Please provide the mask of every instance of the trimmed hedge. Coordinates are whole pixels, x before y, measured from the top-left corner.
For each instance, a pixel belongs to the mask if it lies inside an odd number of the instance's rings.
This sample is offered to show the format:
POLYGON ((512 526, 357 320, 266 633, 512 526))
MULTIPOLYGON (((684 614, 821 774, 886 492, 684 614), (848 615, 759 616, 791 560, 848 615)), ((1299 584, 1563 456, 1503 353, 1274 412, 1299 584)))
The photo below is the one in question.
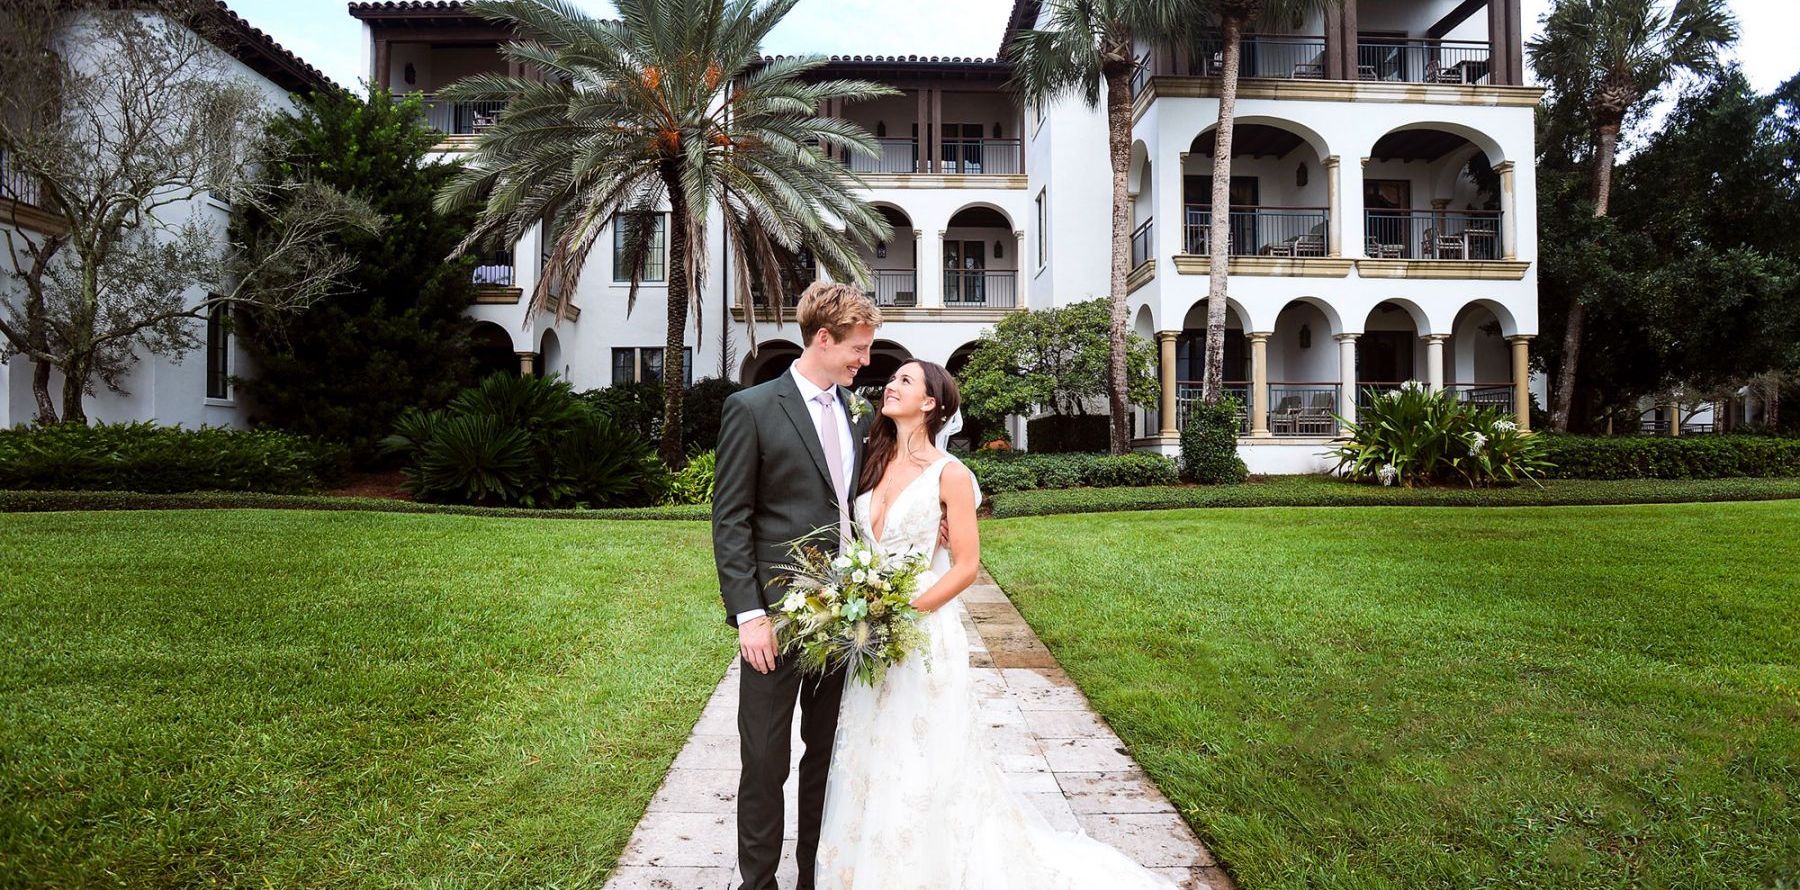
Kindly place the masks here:
POLYGON ((709 521, 712 511, 709 504, 632 508, 580 509, 535 509, 436 504, 380 498, 228 492, 147 493, 117 491, 0 491, 0 513, 100 510, 221 509, 297 509, 455 515, 500 518, 520 518, 709 521))
POLYGON ((1365 485, 1322 476, 1270 477, 1241 485, 1219 486, 1209 485, 1022 491, 999 494, 990 503, 993 519, 1057 514, 1194 508, 1390 506, 1495 507, 1516 506, 1574 506, 1800 499, 1800 479, 1745 478, 1712 480, 1550 480, 1543 484, 1501 488, 1403 488, 1365 485))
POLYGON ((294 494, 311 492, 345 476, 349 454, 343 447, 272 429, 246 430, 207 426, 191 429, 140 422, 119 424, 28 426, 0 429, 0 489, 120 491, 159 493, 212 490, 294 494))
POLYGON ((975 475, 985 494, 1053 488, 1173 485, 1180 480, 1175 462, 1159 455, 1136 453, 1121 455, 1082 453, 1071 454, 1011 453, 1004 457, 985 452, 961 455, 961 459, 975 475))
POLYGON ((1800 439, 1734 434, 1679 437, 1627 436, 1604 437, 1544 434, 1545 456, 1556 467, 1547 474, 1554 478, 1581 479, 1713 479, 1743 477, 1800 477, 1800 439))
POLYGON ((1027 444, 1030 451, 1043 454, 1054 454, 1107 451, 1110 445, 1110 415, 1048 415, 1027 420, 1027 444))

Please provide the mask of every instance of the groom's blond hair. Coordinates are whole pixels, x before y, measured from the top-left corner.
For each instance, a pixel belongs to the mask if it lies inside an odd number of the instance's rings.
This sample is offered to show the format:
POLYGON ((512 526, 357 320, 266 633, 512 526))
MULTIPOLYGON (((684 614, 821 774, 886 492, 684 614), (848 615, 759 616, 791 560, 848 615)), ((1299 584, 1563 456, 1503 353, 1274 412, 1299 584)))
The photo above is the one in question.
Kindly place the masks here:
POLYGON ((842 341, 853 326, 878 327, 882 322, 880 311, 874 300, 853 284, 829 282, 814 282, 801 295, 796 312, 804 343, 810 346, 817 331, 823 328, 829 332, 833 341, 842 341))

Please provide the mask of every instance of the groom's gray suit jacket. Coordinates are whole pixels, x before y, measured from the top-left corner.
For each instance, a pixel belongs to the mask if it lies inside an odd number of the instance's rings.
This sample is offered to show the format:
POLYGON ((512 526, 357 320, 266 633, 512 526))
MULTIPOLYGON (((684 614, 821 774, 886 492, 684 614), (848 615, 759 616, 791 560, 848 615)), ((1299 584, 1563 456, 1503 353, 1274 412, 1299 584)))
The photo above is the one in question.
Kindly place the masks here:
MULTIPOLYGON (((724 403, 717 449, 712 523, 716 566, 727 621, 735 626, 738 613, 758 608, 769 608, 785 594, 771 585, 781 574, 776 567, 792 560, 786 543, 819 530, 819 545, 834 551, 838 518, 834 491, 817 429, 791 372, 783 372, 774 379, 731 395, 724 403)), ((870 416, 851 420, 853 459, 845 474, 853 493, 870 416)), ((852 394, 845 387, 835 387, 838 409, 849 415, 852 394)))

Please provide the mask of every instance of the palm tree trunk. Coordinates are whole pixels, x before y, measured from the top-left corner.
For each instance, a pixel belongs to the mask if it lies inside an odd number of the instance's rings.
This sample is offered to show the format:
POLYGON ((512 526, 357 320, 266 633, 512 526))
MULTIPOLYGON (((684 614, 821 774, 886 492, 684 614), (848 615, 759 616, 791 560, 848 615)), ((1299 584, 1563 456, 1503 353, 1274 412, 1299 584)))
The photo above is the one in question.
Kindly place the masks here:
POLYGON ((1211 189, 1211 214, 1209 238, 1209 282, 1204 376, 1202 386, 1202 398, 1208 404, 1217 404, 1223 394, 1222 376, 1229 261, 1231 152, 1243 21, 1231 16, 1222 19, 1223 37, 1222 70, 1211 189))
MULTIPOLYGON (((1572 407, 1578 380, 1578 364, 1585 324, 1586 305, 1577 298, 1570 308, 1565 327, 1551 420, 1552 429, 1561 432, 1570 431, 1572 407)), ((1598 144, 1595 161, 1593 193, 1595 219, 1608 216, 1614 161, 1620 123, 1606 120, 1597 127, 1598 144)))
POLYGON ((1119 65, 1119 70, 1110 70, 1106 77, 1109 162, 1111 167, 1111 209, 1112 213, 1108 377, 1111 441, 1111 454, 1126 454, 1130 449, 1127 368, 1127 282, 1130 260, 1130 200, 1127 192, 1131 133, 1131 98, 1129 86, 1130 70, 1119 65))
POLYGON ((49 362, 39 359, 34 361, 32 382, 31 387, 37 410, 36 422, 41 425, 51 425, 59 422, 55 404, 51 397, 49 389, 49 381, 52 366, 49 362))
POLYGON ((685 328, 688 316, 690 275, 689 210, 681 191, 678 177, 671 168, 665 174, 671 209, 669 225, 669 267, 667 297, 667 330, 664 349, 663 374, 664 418, 658 452, 664 464, 672 469, 679 469, 685 462, 682 431, 685 328))

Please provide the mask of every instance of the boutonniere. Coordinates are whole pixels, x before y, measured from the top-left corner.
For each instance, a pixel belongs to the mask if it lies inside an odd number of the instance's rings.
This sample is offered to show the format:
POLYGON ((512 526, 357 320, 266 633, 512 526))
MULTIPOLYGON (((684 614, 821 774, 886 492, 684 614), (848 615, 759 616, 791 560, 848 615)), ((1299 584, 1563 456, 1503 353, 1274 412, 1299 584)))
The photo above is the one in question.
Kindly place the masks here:
POLYGON ((868 401, 853 391, 850 395, 850 414, 853 422, 860 422, 873 408, 868 401))

